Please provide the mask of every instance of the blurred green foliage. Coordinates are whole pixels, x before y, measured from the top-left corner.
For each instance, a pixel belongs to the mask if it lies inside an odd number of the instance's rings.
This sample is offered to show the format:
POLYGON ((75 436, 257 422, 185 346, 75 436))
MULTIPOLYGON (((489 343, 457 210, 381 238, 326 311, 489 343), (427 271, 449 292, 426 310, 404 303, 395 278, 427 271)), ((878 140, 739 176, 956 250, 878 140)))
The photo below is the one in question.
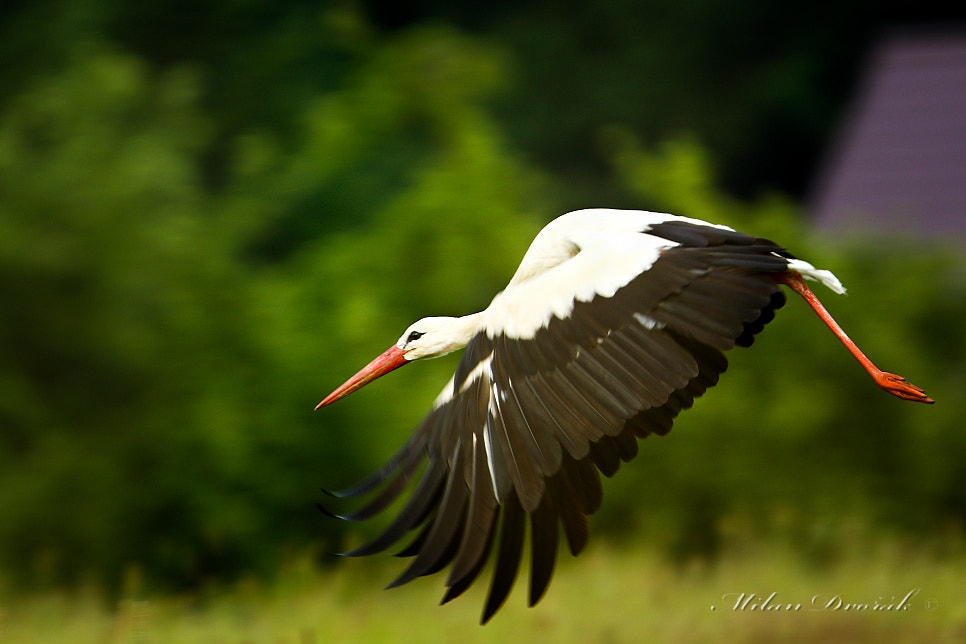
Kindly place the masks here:
MULTIPOLYGON (((347 484, 396 450, 451 373, 456 357, 410 368, 323 412, 312 413, 314 403, 397 337, 410 321, 427 314, 462 314, 481 309, 508 279, 533 235, 573 195, 594 192, 528 163, 494 115, 492 101, 509 83, 515 63, 507 49, 437 24, 381 35, 351 6, 320 10, 295 2, 282 9, 212 2, 198 8, 196 29, 211 35, 189 60, 160 35, 189 8, 92 2, 70 14, 65 4, 48 0, 11 9, 2 36, 31 26, 49 38, 39 55, 2 71, 8 90, 0 100, 0 564, 5 577, 40 586, 92 576, 107 585, 124 583, 125 570, 143 569, 152 582, 185 587, 254 570, 271 571, 291 552, 335 549, 347 528, 315 512, 316 487, 347 484), (223 33, 223 19, 252 37, 242 48, 223 33)), ((961 531, 966 517, 966 478, 963 474, 966 350, 959 320, 966 316, 963 265, 956 253, 872 239, 813 243, 793 204, 776 193, 740 202, 715 189, 717 174, 706 148, 685 134, 645 148, 619 122, 598 132, 613 184, 640 205, 715 220, 788 243, 790 251, 836 271, 854 293, 830 307, 876 361, 922 385, 939 401, 933 409, 901 403, 881 395, 811 314, 793 301, 751 350, 734 354, 732 372, 664 439, 651 440, 610 485, 597 526, 616 535, 646 535, 682 557, 713 555, 720 540, 757 532, 789 534, 821 552, 823 527, 847 517, 920 535, 961 531)), ((26 49, 23 38, 0 39, 0 53, 10 58, 26 49)))

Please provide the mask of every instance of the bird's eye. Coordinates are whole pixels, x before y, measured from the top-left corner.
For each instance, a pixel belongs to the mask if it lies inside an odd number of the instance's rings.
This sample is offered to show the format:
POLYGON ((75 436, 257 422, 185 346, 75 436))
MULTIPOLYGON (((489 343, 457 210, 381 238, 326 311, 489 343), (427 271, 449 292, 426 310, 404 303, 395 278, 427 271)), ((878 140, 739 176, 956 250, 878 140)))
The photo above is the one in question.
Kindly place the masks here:
POLYGON ((416 340, 417 340, 425 334, 419 331, 412 331, 407 338, 407 344, 416 340))

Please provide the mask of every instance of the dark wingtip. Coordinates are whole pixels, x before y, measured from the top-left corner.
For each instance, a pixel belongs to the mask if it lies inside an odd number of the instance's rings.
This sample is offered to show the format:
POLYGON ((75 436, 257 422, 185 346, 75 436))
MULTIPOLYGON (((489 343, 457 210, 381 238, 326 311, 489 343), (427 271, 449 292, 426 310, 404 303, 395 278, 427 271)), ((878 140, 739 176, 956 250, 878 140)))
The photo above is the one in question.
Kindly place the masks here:
MULTIPOLYGON (((552 559, 550 562, 551 566, 549 571, 546 571, 541 577, 533 576, 532 575, 528 598, 528 606, 533 607, 544 597, 548 589, 552 576, 553 569, 552 564, 554 563, 552 559)), ((556 554, 553 555, 555 559, 556 554)))
POLYGON ((458 596, 454 591, 452 587, 450 587, 441 599, 439 603, 440 606, 444 605, 450 601, 458 596))
POLYGON ((339 556, 349 558, 353 558, 367 556, 380 552, 383 549, 378 546, 378 541, 370 541, 352 550, 340 553, 339 556))
POLYGON ((354 489, 336 490, 331 490, 321 487, 320 486, 320 491, 328 497, 342 499, 347 498, 351 498, 357 495, 354 489))
POLYGON ((318 510, 322 513, 328 517, 335 519, 346 521, 356 521, 357 519, 354 513, 346 514, 337 514, 329 510, 324 506, 320 503, 316 503, 315 505, 318 510))
POLYGON ((512 588, 512 578, 511 585, 495 588, 491 586, 490 592, 487 598, 486 602, 480 623, 482 625, 486 624, 503 605, 506 601, 512 588))
POLYGON ((364 555, 361 553, 357 552, 357 549, 352 551, 342 552, 336 553, 338 557, 347 558, 355 558, 364 555))
POLYGON ((339 519, 342 518, 338 515, 333 513, 327 509, 320 503, 316 503, 315 505, 318 510, 323 514, 328 517, 335 519, 339 519))
POLYGON ((487 624, 489 620, 493 617, 502 605, 505 597, 496 602, 488 602, 481 617, 480 622, 480 626, 487 624))
POLYGON ((408 569, 403 573, 384 587, 384 590, 388 590, 399 587, 411 581, 418 576, 410 573, 408 569))
POLYGON ((528 598, 528 607, 533 607, 537 605, 546 593, 549 584, 545 584, 541 587, 531 588, 528 598))

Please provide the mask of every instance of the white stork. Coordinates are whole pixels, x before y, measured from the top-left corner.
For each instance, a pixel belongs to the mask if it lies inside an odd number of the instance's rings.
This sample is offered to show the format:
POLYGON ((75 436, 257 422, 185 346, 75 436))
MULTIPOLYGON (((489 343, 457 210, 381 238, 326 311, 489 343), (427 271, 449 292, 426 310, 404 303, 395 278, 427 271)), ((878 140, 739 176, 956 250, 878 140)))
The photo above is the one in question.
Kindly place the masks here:
POLYGON ((551 222, 535 238, 507 287, 481 312, 463 317, 427 317, 412 324, 395 344, 323 400, 317 408, 331 404, 382 375, 414 360, 436 357, 466 346, 456 371, 415 433, 380 471, 353 488, 329 494, 349 498, 372 493, 372 500, 355 512, 335 516, 353 521, 371 518, 397 499, 425 462, 419 480, 401 511, 379 537, 345 555, 370 555, 390 547, 412 529, 422 528, 401 554, 415 558, 389 588, 450 567, 443 604, 463 593, 478 576, 494 546, 497 552, 491 586, 481 619, 484 624, 501 606, 514 583, 524 545, 525 524, 529 515, 531 547, 530 606, 541 599, 555 565, 559 523, 572 554, 581 552, 588 538, 588 517, 600 506, 602 491, 598 471, 609 477, 637 454, 637 441, 651 434, 666 435, 676 415, 716 382, 728 364, 722 353, 736 345, 747 347, 784 302, 780 283, 799 293, 885 391, 905 400, 933 403, 920 388, 873 365, 833 320, 802 278, 818 281, 839 294, 845 289, 832 273, 795 258, 774 243, 700 220, 643 211, 592 209, 568 213, 551 222))

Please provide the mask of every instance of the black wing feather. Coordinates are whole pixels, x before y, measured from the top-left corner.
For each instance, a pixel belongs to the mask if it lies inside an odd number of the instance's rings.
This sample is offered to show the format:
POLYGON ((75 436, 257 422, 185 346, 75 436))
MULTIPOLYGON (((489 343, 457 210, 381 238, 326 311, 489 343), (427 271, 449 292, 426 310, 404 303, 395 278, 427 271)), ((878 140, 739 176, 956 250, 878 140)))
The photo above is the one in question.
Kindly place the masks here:
POLYGON ((529 606, 535 605, 542 597, 551 579, 556 559, 558 536, 557 522, 558 518, 554 505, 549 495, 545 495, 536 510, 530 514, 531 528, 531 574, 529 598, 529 606))
POLYGON ((500 544, 490 588, 480 623, 486 623, 504 602, 516 578, 523 548, 525 521, 526 516, 515 494, 511 494, 504 505, 500 544))

